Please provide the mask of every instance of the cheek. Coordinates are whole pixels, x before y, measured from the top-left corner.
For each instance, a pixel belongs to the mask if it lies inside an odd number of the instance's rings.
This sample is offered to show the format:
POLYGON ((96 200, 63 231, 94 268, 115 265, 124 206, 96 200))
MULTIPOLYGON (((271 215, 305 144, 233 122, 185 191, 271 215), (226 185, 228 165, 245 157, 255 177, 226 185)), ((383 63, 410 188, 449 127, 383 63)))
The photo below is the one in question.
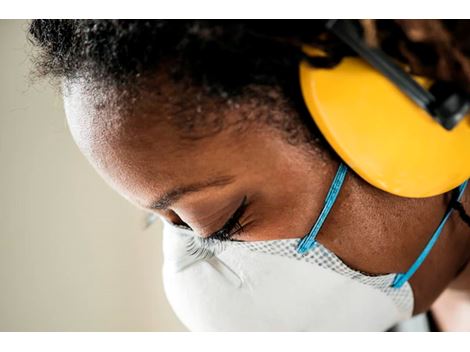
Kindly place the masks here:
POLYGON ((246 232, 252 240, 264 240, 277 239, 300 238, 309 232, 321 210, 323 202, 322 196, 327 192, 326 187, 316 185, 315 179, 321 180, 321 176, 313 174, 304 168, 291 169, 287 168, 280 171, 268 172, 259 177, 250 185, 251 195, 247 221, 251 224, 251 230, 246 232))
POLYGON ((300 238, 310 231, 321 209, 330 183, 334 176, 337 166, 333 163, 327 164, 321 155, 305 153, 297 147, 289 145, 272 137, 264 141, 260 138, 251 145, 251 151, 244 154, 237 154, 244 159, 239 161, 239 165, 245 165, 238 173, 244 177, 240 187, 246 190, 248 198, 248 205, 245 219, 247 227, 244 240, 262 240, 300 238), (313 168, 312 165, 319 165, 318 169, 313 168))
POLYGON ((250 226, 249 235, 249 240, 272 240, 277 239, 300 238, 304 236, 310 229, 312 219, 305 221, 305 207, 299 205, 295 198, 291 198, 290 194, 282 194, 282 192, 271 195, 268 191, 267 193, 258 195, 253 202, 253 210, 248 212, 248 221, 250 226))

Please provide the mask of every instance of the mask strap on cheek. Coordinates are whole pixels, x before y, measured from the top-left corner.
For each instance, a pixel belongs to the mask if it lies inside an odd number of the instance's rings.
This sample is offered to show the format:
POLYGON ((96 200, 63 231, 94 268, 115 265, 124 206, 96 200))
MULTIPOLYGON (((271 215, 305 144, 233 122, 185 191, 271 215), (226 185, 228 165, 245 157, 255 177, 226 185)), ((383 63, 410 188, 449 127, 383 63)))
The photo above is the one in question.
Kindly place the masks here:
POLYGON ((315 223, 309 233, 300 240, 298 244, 296 249, 299 254, 303 254, 313 248, 316 243, 316 238, 324 222, 337 198, 344 181, 348 168, 345 164, 341 162, 325 199, 323 208, 315 223))
MULTIPOLYGON (((411 277, 418 269, 424 261, 430 252, 440 235, 445 224, 454 210, 453 206, 449 206, 443 218, 429 241, 421 253, 406 273, 400 273, 396 275, 391 287, 395 288, 399 288, 403 286, 411 277)), ((454 191, 452 195, 453 200, 460 201, 462 197, 468 182, 468 179, 458 187, 454 191)))

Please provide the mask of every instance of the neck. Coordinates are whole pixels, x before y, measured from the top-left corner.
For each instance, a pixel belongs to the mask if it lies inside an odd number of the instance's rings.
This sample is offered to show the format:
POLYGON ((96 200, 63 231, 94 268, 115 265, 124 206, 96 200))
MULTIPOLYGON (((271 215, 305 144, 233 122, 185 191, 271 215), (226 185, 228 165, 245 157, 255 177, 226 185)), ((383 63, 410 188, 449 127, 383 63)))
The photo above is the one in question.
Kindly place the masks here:
MULTIPOLYGON (((351 258, 351 263, 354 268, 356 258, 366 259, 367 266, 360 268, 359 263, 356 267, 365 272, 371 272, 367 269, 374 268, 380 273, 393 272, 406 272, 425 247, 437 227, 449 205, 450 198, 448 193, 428 198, 407 198, 394 196, 372 187, 357 177, 350 177, 348 182, 356 192, 349 192, 346 212, 341 219, 347 219, 354 215, 353 210, 364 210, 354 216, 359 221, 353 221, 348 229, 347 225, 337 226, 336 236, 340 235, 342 228, 354 237, 341 243, 351 243, 350 247, 359 243, 358 249, 351 258), (359 252, 362 248, 366 252, 359 252)), ((410 280, 415 296, 415 313, 425 311, 433 302, 456 278, 461 270, 469 262, 470 246, 469 228, 454 211, 446 224, 437 242, 420 268, 410 280)), ((466 190, 464 199, 465 206, 469 210, 470 191, 466 190)))
MULTIPOLYGON (((463 263, 457 274, 456 278, 453 281, 449 287, 456 290, 461 290, 470 291, 470 244, 466 246, 466 250, 463 255, 463 263)), ((458 213, 454 215, 456 219, 455 222, 457 223, 456 230, 460 236, 468 239, 467 242, 470 242, 470 228, 468 224, 464 221, 458 213)), ((463 196, 461 202, 467 214, 470 214, 470 188, 467 187, 463 196)))

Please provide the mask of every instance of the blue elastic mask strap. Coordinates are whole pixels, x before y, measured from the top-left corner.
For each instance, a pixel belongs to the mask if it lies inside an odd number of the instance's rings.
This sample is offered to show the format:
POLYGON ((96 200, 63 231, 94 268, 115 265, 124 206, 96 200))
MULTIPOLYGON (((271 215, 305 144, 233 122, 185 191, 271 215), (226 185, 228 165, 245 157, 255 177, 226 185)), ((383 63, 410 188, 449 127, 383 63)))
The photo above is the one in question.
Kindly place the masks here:
POLYGON ((325 199, 323 208, 318 218, 309 233, 301 239, 296 249, 298 253, 303 254, 310 250, 314 246, 316 242, 316 238, 324 222, 337 198, 337 197, 342 186, 348 169, 344 163, 340 163, 338 170, 333 180, 327 195, 325 199))
MULTIPOLYGON (((400 273, 396 275, 394 280, 391 286, 395 288, 399 288, 403 286, 411 277, 418 269, 424 261, 437 241, 440 235, 445 224, 452 213, 453 209, 450 205, 436 230, 422 252, 406 273, 400 273)), ((458 193, 457 198, 457 202, 461 199, 468 182, 468 180, 459 186, 457 190, 458 193)), ((453 196, 455 197, 455 192, 453 196)))

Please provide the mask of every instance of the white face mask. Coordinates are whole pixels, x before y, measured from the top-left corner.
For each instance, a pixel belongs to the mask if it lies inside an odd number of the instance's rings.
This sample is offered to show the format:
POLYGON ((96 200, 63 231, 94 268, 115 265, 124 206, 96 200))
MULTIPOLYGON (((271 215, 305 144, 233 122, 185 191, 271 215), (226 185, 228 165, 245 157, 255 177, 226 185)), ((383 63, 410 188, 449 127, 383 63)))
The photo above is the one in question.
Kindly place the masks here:
POLYGON ((414 303, 412 289, 407 281, 424 259, 420 257, 407 273, 370 276, 349 268, 337 256, 315 240, 317 234, 335 200, 347 170, 340 168, 326 199, 324 209, 309 234, 301 240, 293 239, 247 242, 225 241, 203 241, 191 231, 180 228, 164 221, 164 236, 163 241, 164 261, 163 276, 165 293, 177 316, 188 329, 194 331, 384 331, 401 321, 411 317, 414 303))

